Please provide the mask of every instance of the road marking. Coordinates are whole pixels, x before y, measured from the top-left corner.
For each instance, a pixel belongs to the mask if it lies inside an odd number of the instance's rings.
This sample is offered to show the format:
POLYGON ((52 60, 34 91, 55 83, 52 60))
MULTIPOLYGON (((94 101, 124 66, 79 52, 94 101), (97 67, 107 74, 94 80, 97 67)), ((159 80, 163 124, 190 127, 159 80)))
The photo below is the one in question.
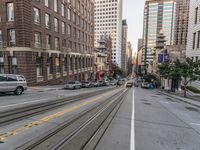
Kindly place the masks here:
POLYGON ((200 123, 189 123, 192 125, 200 126, 200 123))
POLYGON ((135 130, 134 117, 135 113, 134 106, 135 101, 134 103, 134 90, 133 88, 133 93, 132 106, 132 114, 131 127, 131 142, 130 140, 131 146, 130 144, 131 149, 129 150, 135 150, 135 130))
MULTIPOLYGON (((97 97, 90 100, 84 101, 86 102, 80 102, 82 103, 73 106, 69 108, 53 114, 42 118, 38 120, 32 122, 19 127, 17 127, 17 128, 10 131, 8 131, 5 133, 0 134, 0 140, 1 142, 5 142, 5 140, 9 137, 14 136, 23 132, 39 125, 41 125, 48 122, 53 119, 60 117, 67 113, 71 112, 77 109, 93 102, 97 101, 104 96, 110 95, 109 94, 114 91, 111 91, 107 93, 97 97)), ((121 91, 119 90, 113 90, 116 91, 121 91)))
POLYGON ((39 99, 41 100, 36 100, 25 102, 14 104, 7 105, 3 106, 0 107, 0 109, 10 107, 21 105, 26 104, 38 102, 47 100, 51 100, 49 99, 39 99))

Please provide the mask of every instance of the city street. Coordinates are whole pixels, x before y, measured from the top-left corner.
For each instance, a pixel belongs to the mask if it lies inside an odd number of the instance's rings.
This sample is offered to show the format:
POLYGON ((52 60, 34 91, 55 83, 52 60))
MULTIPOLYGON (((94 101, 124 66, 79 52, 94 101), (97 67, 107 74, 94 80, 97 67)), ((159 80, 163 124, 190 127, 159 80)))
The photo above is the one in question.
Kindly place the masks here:
POLYGON ((200 117, 199 113, 200 109, 196 107, 166 96, 158 94, 156 91, 152 91, 139 88, 135 88, 135 136, 136 150, 200 150, 200 141, 199 143, 200 135, 200 117))
MULTIPOLYGON (((45 142, 36 146, 33 149, 43 150, 52 148, 67 136, 73 133, 76 128, 80 128, 85 121, 90 120, 91 115, 97 114, 93 112, 93 111, 104 103, 108 103, 105 108, 102 106, 101 114, 96 116, 98 119, 93 126, 92 123, 90 128, 98 127, 100 131, 94 133, 101 137, 101 141, 97 143, 96 148, 99 150, 109 149, 112 150, 130 149, 130 138, 132 111, 133 93, 133 89, 128 89, 124 87, 119 88, 113 87, 99 87, 101 88, 96 88, 76 90, 63 90, 47 91, 41 92, 44 97, 46 104, 49 102, 56 101, 56 96, 59 95, 67 97, 77 95, 77 91, 80 95, 81 94, 94 92, 97 95, 86 98, 74 99, 78 101, 76 101, 64 104, 57 108, 51 109, 43 113, 34 114, 19 120, 14 120, 14 115, 10 116, 13 120, 12 122, 5 125, 1 122, 5 121, 3 113, 0 118, 0 140, 1 138, 0 146, 0 150, 9 150, 18 149, 20 150, 25 149, 30 146, 32 142, 37 144, 37 140, 42 141, 44 140, 39 140, 50 134, 45 142), (116 104, 112 112, 104 122, 108 122, 106 127, 104 123, 97 127, 96 123, 104 117, 102 115, 99 120, 98 116, 107 112, 114 103, 116 104), (61 135, 56 135, 60 133, 56 131, 54 136, 52 135, 54 130, 58 130, 64 123, 70 124, 68 123, 71 122, 72 126, 68 125, 64 125, 67 127, 64 131, 63 127, 62 130, 61 135), (80 120, 73 119, 77 117, 81 115, 80 120), (96 92, 105 90, 107 90, 100 94, 96 92), (93 113, 84 115, 85 113, 91 111, 93 113), (104 129, 106 131, 100 134, 104 129), (118 98, 120 94, 122 97, 118 98), (49 96, 49 99, 46 97, 49 96)), ((30 91, 21 96, 10 95, 1 97, 1 102, 4 103, 1 107, 1 113, 8 109, 12 109, 14 110, 25 105, 28 107, 32 104, 36 103, 40 106, 41 101, 32 101, 30 97, 37 98, 37 91, 30 91), (8 101, 11 96, 10 103, 5 105, 6 98, 8 101), (27 95, 29 95, 29 99, 27 99, 27 95)), ((77 150, 76 146, 77 144, 66 149, 72 149, 77 150)), ((91 132, 88 130, 87 134, 91 132)), ((17 114, 20 115, 21 111, 17 114)), ((68 98, 65 98, 67 102, 68 98)), ((81 131, 85 129, 85 126, 81 131)), ((81 140, 78 142, 81 143, 81 140)))

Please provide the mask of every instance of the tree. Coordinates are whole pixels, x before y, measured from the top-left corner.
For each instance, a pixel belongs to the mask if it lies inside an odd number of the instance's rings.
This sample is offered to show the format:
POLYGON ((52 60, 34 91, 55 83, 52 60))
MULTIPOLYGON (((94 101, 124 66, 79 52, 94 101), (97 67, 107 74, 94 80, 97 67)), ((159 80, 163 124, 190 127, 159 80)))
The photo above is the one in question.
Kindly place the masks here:
MULTIPOLYGON (((160 75, 161 76, 168 80, 168 85, 169 87, 169 82, 172 76, 172 71, 173 73, 172 66, 173 68, 172 64, 173 65, 172 63, 168 61, 169 62, 164 62, 164 63, 158 66, 159 71, 160 75)), ((168 91, 169 93, 169 88, 168 91)))
POLYGON ((193 81, 199 80, 200 78, 200 61, 193 62, 195 61, 191 60, 193 59, 187 58, 185 62, 181 63, 178 67, 177 65, 177 69, 179 67, 181 74, 183 84, 184 92, 184 97, 188 96, 186 94, 186 88, 188 84, 189 83, 193 81))
POLYGON ((113 77, 116 78, 118 77, 116 76, 119 76, 124 77, 125 75, 124 71, 119 67, 117 65, 113 64, 113 73, 114 71, 113 77))
POLYGON ((164 77, 166 79, 168 79, 168 86, 169 84, 169 79, 182 80, 184 92, 184 97, 186 97, 186 88, 188 84, 189 83, 193 81, 200 80, 200 61, 198 61, 194 62, 192 59, 188 58, 187 57, 185 62, 181 62, 178 60, 177 60, 174 62, 166 62, 161 65, 158 66, 160 75, 164 77))

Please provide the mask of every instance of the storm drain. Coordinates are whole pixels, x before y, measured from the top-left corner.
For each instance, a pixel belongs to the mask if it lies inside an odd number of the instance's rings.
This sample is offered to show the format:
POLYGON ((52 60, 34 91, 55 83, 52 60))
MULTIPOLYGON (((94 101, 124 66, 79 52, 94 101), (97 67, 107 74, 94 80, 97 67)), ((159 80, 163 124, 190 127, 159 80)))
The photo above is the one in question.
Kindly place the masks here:
POLYGON ((150 103, 145 102, 142 104, 149 105, 153 105, 150 103))
POLYGON ((196 108, 192 107, 185 107, 187 110, 196 112, 200 111, 196 108))

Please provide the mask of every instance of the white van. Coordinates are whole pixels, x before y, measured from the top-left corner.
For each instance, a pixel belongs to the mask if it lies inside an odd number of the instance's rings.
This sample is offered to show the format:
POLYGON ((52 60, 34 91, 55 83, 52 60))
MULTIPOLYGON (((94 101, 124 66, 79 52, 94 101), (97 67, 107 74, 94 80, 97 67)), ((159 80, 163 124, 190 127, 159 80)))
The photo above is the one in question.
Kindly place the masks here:
POLYGON ((27 83, 25 77, 21 75, 9 74, 0 74, 0 93, 13 92, 17 95, 21 95, 26 89, 27 91, 27 83))

